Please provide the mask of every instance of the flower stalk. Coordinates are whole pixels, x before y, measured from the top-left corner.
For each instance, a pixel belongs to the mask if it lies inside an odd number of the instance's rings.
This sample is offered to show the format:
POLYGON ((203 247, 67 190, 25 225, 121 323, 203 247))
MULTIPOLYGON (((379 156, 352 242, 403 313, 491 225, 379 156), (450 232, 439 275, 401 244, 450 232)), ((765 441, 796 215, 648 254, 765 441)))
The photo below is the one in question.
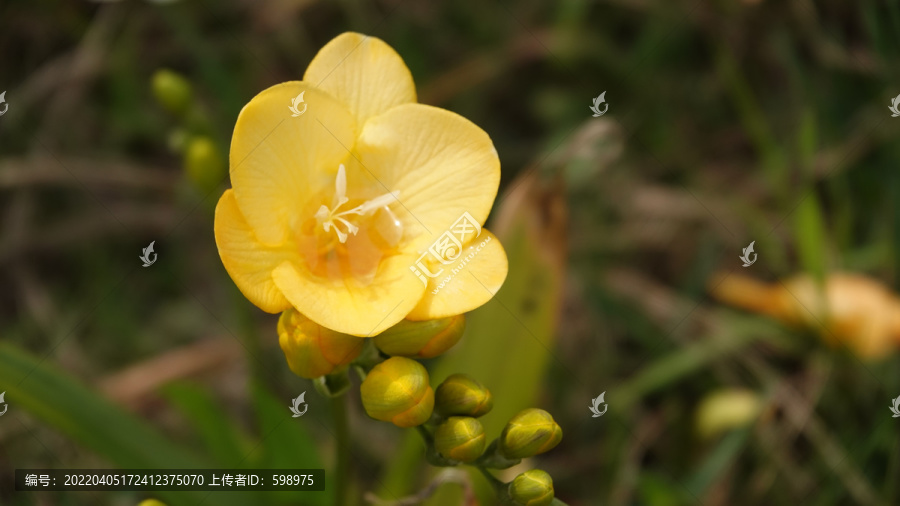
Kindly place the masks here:
POLYGON ((347 401, 345 395, 338 395, 331 398, 332 415, 336 438, 337 450, 336 448, 335 477, 335 491, 334 506, 345 506, 346 502, 346 494, 350 478, 350 439, 346 403, 347 401))

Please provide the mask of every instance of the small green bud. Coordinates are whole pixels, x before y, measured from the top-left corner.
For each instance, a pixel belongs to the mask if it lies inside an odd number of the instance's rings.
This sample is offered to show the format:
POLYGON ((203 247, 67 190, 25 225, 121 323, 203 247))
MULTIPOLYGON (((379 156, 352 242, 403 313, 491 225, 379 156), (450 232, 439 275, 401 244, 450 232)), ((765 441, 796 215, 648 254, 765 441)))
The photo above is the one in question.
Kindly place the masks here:
POLYGON ((187 109, 191 102, 192 94, 191 85, 184 77, 173 71, 166 69, 161 69, 156 71, 152 77, 151 83, 152 91, 157 101, 169 112, 176 115, 182 115, 187 109))
POLYGON ((354 360, 363 348, 364 343, 363 338, 344 334, 325 328, 310 320, 292 308, 283 312, 278 321, 277 330, 280 345, 291 370, 300 377, 311 379, 331 373, 354 360))
POLYGON ((504 456, 510 459, 526 458, 546 452, 555 447, 562 440, 562 430, 549 413, 540 409, 530 408, 520 412, 509 421, 502 433, 499 440, 499 449, 504 456))
POLYGON ((759 416, 763 403, 759 396, 751 390, 739 389, 728 389, 715 392, 705 397, 697 408, 695 416, 696 429, 700 436, 706 438, 711 438, 733 429, 742 427, 751 423, 759 416))
POLYGON ((465 315, 457 315, 447 318, 434 320, 418 321, 403 320, 375 337, 374 342, 379 349, 388 355, 415 358, 432 358, 442 354, 455 345, 462 337, 465 327, 465 315))
POLYGON ((426 369, 414 360, 402 357, 392 357, 374 367, 366 377, 360 388, 362 403, 368 415, 378 420, 390 422, 400 427, 413 427, 423 424, 431 417, 434 404, 434 393, 429 383, 429 377, 426 369))
POLYGON ((434 436, 434 446, 440 455, 446 458, 467 463, 475 461, 484 451, 486 443, 484 429, 482 425, 477 419, 469 417, 450 417, 436 428, 434 436))
POLYGON ((554 496, 554 491, 552 479, 550 475, 544 471, 539 469, 533 469, 518 475, 510 484, 508 490, 511 497, 519 504, 526 506, 548 506, 553 502, 554 496))
POLYGON ((184 156, 184 164, 189 178, 196 187, 202 191, 210 191, 225 178, 225 163, 215 143, 206 136, 197 136, 189 141, 184 156))
POLYGON ((483 416, 493 408, 493 400, 491 392, 479 382, 470 376, 463 374, 453 374, 443 381, 437 389, 435 395, 435 408, 443 416, 456 415, 478 417, 483 416))
POLYGON ((138 506, 165 506, 167 505, 158 500, 154 499, 147 499, 138 504, 138 506))

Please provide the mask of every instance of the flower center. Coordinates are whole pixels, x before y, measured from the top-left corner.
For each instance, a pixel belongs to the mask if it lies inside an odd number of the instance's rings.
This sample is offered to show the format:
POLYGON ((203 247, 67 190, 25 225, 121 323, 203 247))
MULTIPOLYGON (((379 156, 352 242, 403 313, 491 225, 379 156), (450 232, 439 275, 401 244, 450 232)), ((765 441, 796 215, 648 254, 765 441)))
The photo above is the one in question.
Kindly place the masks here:
POLYGON ((347 179, 346 170, 343 164, 338 169, 331 205, 322 204, 311 217, 301 224, 299 231, 299 246, 309 268, 316 275, 335 280, 355 279, 365 284, 373 280, 381 260, 387 256, 395 253, 403 235, 402 223, 389 206, 398 201, 399 192, 387 193, 367 200, 351 199, 347 196, 347 179))
POLYGON ((389 204, 397 200, 396 196, 399 192, 387 193, 367 201, 349 210, 339 211, 349 200, 346 196, 346 169, 342 163, 339 167, 336 179, 334 201, 331 209, 323 204, 318 210, 315 215, 318 225, 322 226, 325 232, 333 230, 336 234, 340 243, 346 243, 349 234, 354 236, 359 232, 359 227, 351 221, 371 214, 380 209, 384 209, 398 224, 399 222, 390 210, 389 204), (345 230, 341 231, 341 225, 345 230))

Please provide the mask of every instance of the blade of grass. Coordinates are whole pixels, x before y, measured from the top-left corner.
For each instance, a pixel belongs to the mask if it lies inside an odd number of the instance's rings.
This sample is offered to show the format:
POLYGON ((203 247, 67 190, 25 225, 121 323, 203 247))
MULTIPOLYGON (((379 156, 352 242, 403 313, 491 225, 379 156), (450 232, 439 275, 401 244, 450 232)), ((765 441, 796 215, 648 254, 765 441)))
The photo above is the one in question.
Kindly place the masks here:
MULTIPOLYGON (((61 373, 49 362, 41 362, 35 357, 9 343, 1 343, 0 348, 0 391, 6 391, 6 402, 18 409, 24 410, 122 468, 146 469, 211 468, 211 462, 188 451, 169 440, 144 421, 126 412, 72 378, 61 373)), ((159 492, 159 496, 171 506, 199 504, 207 492, 159 492)), ((221 495, 216 504, 237 506, 241 504, 236 498, 221 495)))
POLYGON ((165 397, 181 411, 191 424, 206 449, 213 458, 224 467, 236 467, 250 448, 246 436, 241 433, 240 429, 228 421, 232 418, 227 413, 206 390, 196 385, 185 383, 179 383, 166 386, 164 390, 165 397))

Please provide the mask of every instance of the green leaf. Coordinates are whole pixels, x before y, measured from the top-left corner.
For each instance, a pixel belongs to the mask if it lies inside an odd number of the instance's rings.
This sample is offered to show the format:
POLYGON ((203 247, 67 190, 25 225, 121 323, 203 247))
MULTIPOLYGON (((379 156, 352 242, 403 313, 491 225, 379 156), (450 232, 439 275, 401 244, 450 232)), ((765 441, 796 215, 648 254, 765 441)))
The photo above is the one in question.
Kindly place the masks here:
POLYGON ((749 428, 731 431, 721 439, 715 448, 686 482, 686 488, 695 496, 702 498, 712 484, 716 483, 719 478, 729 470, 731 464, 744 448, 751 432, 749 428))
POLYGON ((651 471, 644 471, 639 478, 638 494, 641 500, 637 503, 649 506, 683 506, 687 504, 693 504, 697 503, 696 499, 690 497, 684 487, 667 476, 661 475, 651 471))
POLYGON ((216 401, 213 396, 201 387, 186 383, 178 383, 164 387, 164 395, 190 422, 206 449, 219 465, 225 468, 238 466, 250 449, 245 436, 241 433, 240 429, 231 423, 228 414, 216 401))
POLYGON ((818 196, 811 187, 805 197, 799 204, 794 214, 794 237, 799 256, 803 269, 820 282, 824 281, 826 268, 825 255, 826 246, 825 241, 825 225, 818 196))
MULTIPOLYGON (((289 400, 280 400, 262 386, 254 383, 251 389, 255 405, 261 441, 257 448, 261 454, 252 456, 244 466, 265 469, 312 469, 324 467, 317 451, 316 442, 307 429, 307 425, 315 422, 315 414, 311 413, 299 418, 293 418, 289 408, 289 400)), ((322 492, 268 492, 264 495, 272 501, 313 506, 329 504, 333 503, 334 487, 333 479, 329 475, 326 479, 326 490, 322 492)), ((307 399, 309 410, 321 410, 327 403, 323 398, 312 396, 307 399)))
POLYGON ((729 356, 736 354, 756 341, 761 341, 780 350, 790 350, 793 345, 784 328, 773 322, 755 317, 733 314, 721 320, 723 325, 716 327, 715 334, 699 337, 696 342, 654 360, 627 381, 616 387, 616 402, 610 405, 610 410, 616 412, 625 412, 642 398, 656 391, 672 386, 678 381, 692 374, 708 370, 711 364, 722 360, 729 356))
MULTIPOLYGON (((147 469, 210 468, 212 463, 185 450, 163 436, 150 425, 120 408, 72 378, 57 371, 50 362, 44 362, 9 343, 1 343, 0 349, 0 390, 6 391, 6 401, 13 409, 26 411, 88 448, 105 457, 121 468, 147 469)), ((209 492, 159 492, 159 496, 170 506, 198 504, 209 492)), ((216 506, 241 505, 236 497, 216 495, 216 506)))

